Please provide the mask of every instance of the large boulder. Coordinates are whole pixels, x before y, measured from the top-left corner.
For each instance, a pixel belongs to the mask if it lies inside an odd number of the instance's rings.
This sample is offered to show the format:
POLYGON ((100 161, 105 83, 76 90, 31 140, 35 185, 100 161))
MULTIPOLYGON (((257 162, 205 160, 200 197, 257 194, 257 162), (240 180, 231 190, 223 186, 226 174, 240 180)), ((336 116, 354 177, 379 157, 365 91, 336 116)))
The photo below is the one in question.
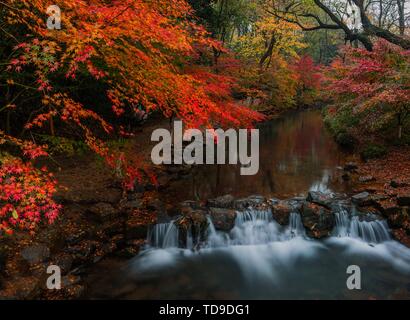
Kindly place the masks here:
POLYGON ((266 202, 266 198, 262 196, 257 195, 253 195, 246 198, 239 199, 234 201, 233 205, 235 210, 245 210, 249 208, 255 208, 261 205, 266 202))
POLYGON ((394 213, 389 215, 387 218, 389 225, 393 228, 402 228, 406 226, 410 226, 410 217, 409 213, 410 211, 408 207, 403 207, 398 209, 398 211, 394 213))
POLYGON ((271 205, 273 218, 274 218, 276 222, 283 226, 284 226, 289 224, 289 217, 291 213, 295 210, 293 206, 287 201, 278 201, 271 205))
POLYGON ((357 205, 360 206, 367 206, 371 205, 373 201, 371 196, 370 193, 366 192, 363 192, 352 196, 352 202, 357 205))
POLYGON ((44 262, 48 260, 50 256, 50 249, 46 246, 41 244, 37 244, 26 248, 21 251, 21 255, 24 260, 30 265, 33 265, 38 264, 44 262))
POLYGON ((218 208, 210 208, 209 211, 212 221, 215 227, 215 229, 223 231, 228 232, 234 227, 236 216, 236 211, 232 209, 218 208))
POLYGON ((324 193, 316 191, 310 191, 308 194, 306 201, 313 203, 326 207, 327 209, 331 209, 331 206, 334 200, 332 194, 324 193))
POLYGON ((223 208, 233 208, 233 204, 235 200, 235 198, 231 195, 228 194, 220 197, 214 198, 216 199, 211 199, 207 201, 207 205, 208 207, 223 208))
POLYGON ((335 218, 332 212, 324 207, 310 202, 304 202, 301 209, 301 214, 302 222, 306 229, 307 235, 310 237, 319 239, 325 237, 330 236, 335 224, 335 218))

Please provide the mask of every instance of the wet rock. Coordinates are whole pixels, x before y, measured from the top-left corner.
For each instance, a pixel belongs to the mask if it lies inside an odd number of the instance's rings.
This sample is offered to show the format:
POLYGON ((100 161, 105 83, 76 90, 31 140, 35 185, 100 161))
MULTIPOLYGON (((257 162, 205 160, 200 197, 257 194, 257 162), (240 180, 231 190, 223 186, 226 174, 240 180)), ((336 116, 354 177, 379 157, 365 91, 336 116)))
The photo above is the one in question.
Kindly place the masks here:
POLYGON ((307 235, 311 237, 319 239, 325 237, 330 236, 335 224, 335 219, 333 213, 329 210, 323 207, 313 203, 305 202, 302 207, 301 214, 302 222, 306 229, 307 235))
POLYGON ((391 179, 390 186, 394 188, 399 188, 408 186, 408 184, 398 179, 393 179, 392 181, 391 179))
POLYGON ((390 200, 387 200, 375 201, 374 205, 377 209, 383 213, 383 215, 387 217, 394 214, 398 213, 400 209, 396 202, 389 199, 390 200))
POLYGON ((272 210, 272 213, 273 217, 277 223, 284 226, 289 224, 289 217, 291 213, 295 210, 293 206, 287 201, 281 201, 277 202, 271 206, 272 210))
POLYGON ((206 239, 208 224, 207 216, 208 212, 204 210, 195 210, 191 208, 184 208, 183 212, 181 217, 175 221, 175 225, 179 228, 179 241, 184 247, 186 244, 187 236, 190 235, 192 236, 193 243, 197 245, 198 244, 206 239))
POLYGON ((189 200, 182 202, 180 205, 181 208, 185 207, 189 207, 195 209, 203 209, 203 208, 202 204, 198 201, 190 200, 189 200))
POLYGON ((87 209, 87 213, 94 219, 100 222, 103 222, 108 221, 114 217, 115 217, 117 211, 111 204, 103 202, 102 203, 98 203, 94 205, 93 205, 87 209))
POLYGON ((408 194, 399 194, 397 197, 397 201, 398 205, 403 206, 410 206, 410 193, 408 194))
POLYGON ((359 178, 359 182, 364 183, 366 183, 371 182, 376 180, 373 176, 369 175, 367 176, 360 176, 359 178))
POLYGON ((358 165, 354 162, 350 162, 346 163, 346 164, 343 169, 346 171, 350 171, 348 172, 354 171, 358 169, 358 165))
POLYGON ((327 209, 331 209, 331 206, 334 200, 331 194, 327 194, 320 192, 314 191, 310 191, 308 194, 306 201, 313 203, 326 207, 327 209))
POLYGON ((372 203, 372 199, 369 192, 363 192, 352 196, 352 202, 357 205, 360 206, 367 206, 371 204, 372 203))
POLYGON ((232 209, 216 208, 209 208, 209 213, 212 219, 215 229, 228 232, 229 231, 234 227, 236 216, 236 211, 232 209))
POLYGON ((88 234, 89 233, 83 230, 81 230, 73 234, 70 234, 65 240, 68 244, 73 245, 78 243, 87 237, 88 234))
POLYGON ((387 218, 389 225, 393 228, 401 228, 404 226, 410 226, 410 222, 409 209, 408 207, 403 207, 398 209, 398 211, 394 213, 389 215, 387 218))
POLYGON ((207 205, 208 207, 223 208, 233 208, 233 204, 235 200, 235 198, 231 195, 228 194, 214 199, 208 200, 207 205))
POLYGON ((53 258, 53 264, 59 266, 61 270, 61 274, 64 275, 65 275, 71 270, 73 263, 73 259, 71 255, 63 253, 60 254, 53 258))
POLYGON ((48 260, 50 256, 50 250, 47 246, 40 244, 36 245, 34 245, 26 248, 21 251, 21 255, 24 260, 30 265, 32 265, 44 262, 48 260))
POLYGON ((239 210, 244 210, 250 208, 255 208, 266 202, 266 198, 265 198, 262 196, 256 195, 254 195, 246 198, 235 200, 233 204, 234 209, 239 210))

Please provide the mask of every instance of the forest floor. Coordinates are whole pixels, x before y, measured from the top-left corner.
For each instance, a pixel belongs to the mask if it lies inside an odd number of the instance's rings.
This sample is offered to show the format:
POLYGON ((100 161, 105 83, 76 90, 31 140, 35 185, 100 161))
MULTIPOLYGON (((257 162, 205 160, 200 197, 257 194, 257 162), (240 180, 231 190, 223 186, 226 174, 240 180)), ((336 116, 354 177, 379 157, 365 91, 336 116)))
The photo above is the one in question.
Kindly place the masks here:
POLYGON ((410 247, 410 151, 410 146, 404 147, 394 147, 383 158, 370 160, 361 164, 357 170, 358 184, 358 192, 367 192, 371 194, 376 209, 382 212, 388 220, 390 227, 393 227, 393 233, 396 239, 410 247))

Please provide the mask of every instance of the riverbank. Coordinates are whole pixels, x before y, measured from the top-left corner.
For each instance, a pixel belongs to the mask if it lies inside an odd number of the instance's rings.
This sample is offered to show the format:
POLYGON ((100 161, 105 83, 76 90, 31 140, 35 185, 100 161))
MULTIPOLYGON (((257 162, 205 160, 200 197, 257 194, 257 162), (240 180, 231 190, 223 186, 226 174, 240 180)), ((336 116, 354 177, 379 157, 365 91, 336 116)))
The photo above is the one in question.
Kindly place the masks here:
POLYGON ((133 191, 125 192, 122 187, 120 179, 95 155, 89 154, 68 158, 63 156, 54 158, 52 162, 47 163, 59 182, 56 200, 63 205, 63 210, 56 222, 52 225, 44 225, 32 236, 24 232, 18 232, 0 241, 0 298, 7 299, 13 298, 20 299, 70 299, 82 297, 85 288, 81 277, 87 272, 87 268, 94 265, 107 256, 116 256, 123 260, 135 256, 146 237, 148 226, 154 224, 161 215, 174 210, 172 206, 173 193, 179 189, 170 187, 172 184, 189 177, 190 166, 171 166, 166 168, 152 165, 150 155, 152 147, 150 139, 152 131, 169 125, 168 120, 159 120, 148 124, 132 139, 123 146, 125 152, 136 152, 141 155, 139 161, 149 164, 157 179, 157 185, 150 182, 137 183, 133 191), (46 268, 53 264, 60 266, 62 273, 62 291, 52 291, 44 289, 47 277, 46 268), (168 192, 168 188, 174 191, 168 192))
MULTIPOLYGON (((268 198, 278 198, 278 203, 270 203, 273 216, 281 225, 287 225, 292 212, 289 200, 296 197, 301 201, 300 193, 307 194, 310 189, 326 194, 328 188, 347 193, 347 197, 356 197, 355 203, 363 212, 372 212, 387 220, 395 238, 409 247, 408 203, 410 156, 409 149, 396 149, 384 158, 363 163, 353 156, 340 153, 331 139, 324 130, 319 112, 294 113, 261 125, 261 172, 255 177, 239 177, 236 166, 193 168, 189 166, 150 166, 158 179, 157 186, 151 183, 137 184, 133 192, 124 193, 120 181, 97 157, 86 155, 74 159, 56 158, 52 166, 60 185, 57 200, 64 205, 64 210, 55 225, 42 227, 33 238, 22 232, 2 241, 0 256, 0 297, 24 299, 34 298, 53 299, 74 299, 87 295, 87 285, 100 270, 103 274, 105 261, 117 261, 119 265, 138 254, 147 237, 149 227, 162 222, 166 223, 180 215, 178 222, 186 229, 198 228, 204 232, 207 228, 207 215, 214 219, 215 227, 227 231, 232 230, 236 215, 234 211, 262 201, 265 205, 268 198), (45 290, 46 268, 51 264, 61 265, 63 276, 63 291, 45 290), (253 194, 263 194, 257 197, 248 197, 253 194)), ((335 224, 328 207, 310 199, 300 210, 308 236, 317 239, 329 237, 335 224), (319 219, 324 212, 326 219, 319 219)), ((122 148, 128 152, 138 151, 142 156, 141 160, 150 163, 151 144, 150 139, 151 132, 158 127, 169 127, 169 122, 164 120, 149 124, 122 148)))

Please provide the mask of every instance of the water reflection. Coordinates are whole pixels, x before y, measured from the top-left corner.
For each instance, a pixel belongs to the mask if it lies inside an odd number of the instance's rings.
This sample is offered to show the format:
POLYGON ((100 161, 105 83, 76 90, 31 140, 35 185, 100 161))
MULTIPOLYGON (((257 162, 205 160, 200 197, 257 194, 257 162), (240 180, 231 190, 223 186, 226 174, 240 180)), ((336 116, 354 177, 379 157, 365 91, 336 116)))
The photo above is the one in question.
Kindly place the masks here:
MULTIPOLYGON (((218 166, 199 166, 191 182, 192 186, 185 189, 193 192, 186 197, 205 199, 230 193, 236 196, 244 196, 257 193, 267 196, 288 197, 304 194, 312 188, 326 191, 331 182, 336 167, 343 162, 344 156, 329 134, 324 126, 320 111, 306 111, 287 115, 281 118, 260 125, 260 169, 258 174, 254 176, 240 176, 239 166, 228 165, 218 166)), ((337 185, 332 187, 342 191, 345 186, 337 185)))

